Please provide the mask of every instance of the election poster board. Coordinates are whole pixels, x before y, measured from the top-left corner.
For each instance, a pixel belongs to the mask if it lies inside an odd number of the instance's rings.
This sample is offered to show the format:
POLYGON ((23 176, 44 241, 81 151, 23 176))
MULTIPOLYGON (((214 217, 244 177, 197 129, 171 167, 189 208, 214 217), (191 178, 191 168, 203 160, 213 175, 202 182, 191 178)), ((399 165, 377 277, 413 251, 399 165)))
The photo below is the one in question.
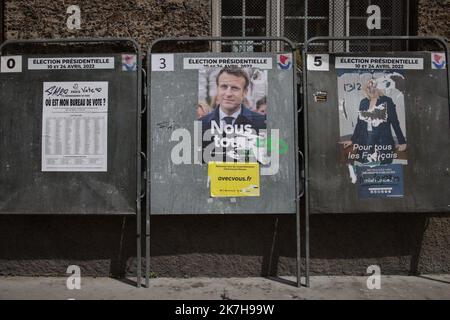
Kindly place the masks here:
POLYGON ((449 150, 441 147, 450 143, 448 88, 446 66, 434 52, 399 52, 386 55, 375 54, 308 54, 308 98, 310 185, 311 213, 410 212, 444 212, 450 209, 450 179, 448 174, 449 150))
POLYGON ((0 129, 3 143, 0 155, 0 213, 19 214, 135 214, 137 191, 137 164, 139 152, 137 118, 139 114, 137 56, 131 53, 85 54, 40 54, 6 55, 1 57, 0 68, 1 105, 0 110, 0 129))
POLYGON ((295 117, 292 55, 288 54, 244 53, 237 54, 151 54, 151 97, 149 138, 151 142, 150 157, 150 214, 159 214, 296 213, 295 160, 295 117))

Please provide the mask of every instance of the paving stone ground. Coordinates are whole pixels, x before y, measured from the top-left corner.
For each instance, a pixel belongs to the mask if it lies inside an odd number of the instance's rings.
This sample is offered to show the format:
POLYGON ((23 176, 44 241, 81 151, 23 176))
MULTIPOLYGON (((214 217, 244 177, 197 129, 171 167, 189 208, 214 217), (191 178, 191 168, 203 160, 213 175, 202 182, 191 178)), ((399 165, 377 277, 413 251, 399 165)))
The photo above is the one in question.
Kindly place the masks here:
POLYGON ((121 279, 81 277, 81 290, 69 290, 66 285, 67 278, 59 277, 0 277, 0 299, 75 299, 79 300, 120 299, 177 300, 181 299, 198 300, 281 300, 364 299, 423 299, 450 300, 450 275, 424 275, 422 276, 381 276, 381 289, 370 290, 367 286, 367 277, 339 276, 323 276, 311 277, 309 288, 304 287, 298 288, 294 285, 295 277, 271 278, 191 278, 186 279, 170 278, 158 278, 150 280, 150 288, 137 288, 135 279, 121 279))

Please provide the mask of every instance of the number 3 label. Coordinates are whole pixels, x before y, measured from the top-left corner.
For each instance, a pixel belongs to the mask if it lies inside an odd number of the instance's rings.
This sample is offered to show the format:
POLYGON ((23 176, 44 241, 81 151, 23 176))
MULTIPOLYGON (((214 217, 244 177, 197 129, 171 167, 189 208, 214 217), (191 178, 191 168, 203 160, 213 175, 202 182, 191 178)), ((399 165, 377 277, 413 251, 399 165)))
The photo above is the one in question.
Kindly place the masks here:
POLYGON ((1 59, 0 64, 1 64, 0 68, 0 72, 3 73, 22 72, 22 56, 2 56, 1 59))
POLYGON ((307 55, 307 66, 308 70, 313 71, 329 71, 329 54, 315 54, 311 55, 307 55))
POLYGON ((152 61, 151 59, 152 67, 152 71, 174 71, 174 58, 173 54, 152 54, 152 61))

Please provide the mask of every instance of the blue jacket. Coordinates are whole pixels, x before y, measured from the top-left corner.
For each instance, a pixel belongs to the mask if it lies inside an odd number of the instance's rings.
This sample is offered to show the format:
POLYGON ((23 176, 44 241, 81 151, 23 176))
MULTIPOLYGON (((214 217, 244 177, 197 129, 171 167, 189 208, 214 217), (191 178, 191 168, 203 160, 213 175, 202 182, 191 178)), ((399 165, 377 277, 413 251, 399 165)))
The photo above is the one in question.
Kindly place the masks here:
MULTIPOLYGON (((255 131, 258 132, 262 129, 266 129, 266 116, 252 111, 243 105, 241 105, 241 112, 235 121, 234 125, 245 125, 250 124, 255 131)), ((207 130, 211 129, 211 122, 214 121, 220 126, 219 106, 217 106, 213 111, 199 119, 202 123, 202 127, 203 135, 207 130)))
MULTIPOLYGON (((393 128, 398 140, 398 144, 406 144, 406 140, 401 129, 398 118, 395 105, 392 99, 386 96, 380 96, 376 105, 386 104, 387 108, 387 121, 383 122, 377 127, 373 127, 372 130, 376 137, 376 145, 396 145, 392 134, 391 127, 393 128)), ((358 121, 351 139, 353 144, 366 145, 369 143, 368 134, 368 123, 358 117, 358 121)), ((370 105, 370 100, 366 98, 360 102, 359 112, 363 112, 368 110, 370 105)))

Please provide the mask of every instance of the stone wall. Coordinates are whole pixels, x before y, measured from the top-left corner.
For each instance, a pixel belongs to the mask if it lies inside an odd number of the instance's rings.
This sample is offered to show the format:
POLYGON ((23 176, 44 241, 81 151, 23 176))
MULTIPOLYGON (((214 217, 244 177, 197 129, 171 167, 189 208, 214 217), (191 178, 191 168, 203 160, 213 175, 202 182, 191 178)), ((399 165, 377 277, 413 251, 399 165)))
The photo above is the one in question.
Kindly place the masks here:
MULTIPOLYGON (((6 39, 56 38, 77 37, 131 37, 137 40, 145 51, 153 40, 159 37, 174 36, 211 36, 211 0, 137 0, 124 2, 115 0, 110 1, 94 0, 81 0, 69 2, 80 6, 82 23, 80 30, 68 31, 66 24, 69 14, 65 12, 70 4, 63 0, 48 1, 4 0, 4 34, 6 39)), ((450 0, 418 0, 418 20, 417 26, 419 35, 439 35, 450 38, 450 0)))
POLYGON ((131 37, 138 41, 144 51, 155 38, 173 36, 207 36, 211 34, 211 27, 210 0, 140 0, 124 1, 112 0, 108 1, 100 0, 78 0, 69 2, 62 0, 43 1, 39 0, 5 0, 5 39, 60 38, 75 37, 131 37), (70 5, 79 5, 81 12, 81 30, 68 30, 66 22, 70 14, 65 12, 70 5))
MULTIPOLYGON (((295 227, 295 217, 271 215, 233 216, 214 215, 210 216, 158 216, 151 219, 151 267, 152 275, 161 277, 210 276, 220 277, 239 276, 295 275, 296 266, 295 227)), ((450 273, 450 216, 446 215, 406 214, 379 214, 325 215, 311 216, 311 274, 316 275, 365 275, 368 266, 375 264, 380 266, 383 274, 450 273)), ((136 221, 134 217, 103 216, 60 216, 0 215, 0 275, 64 275, 70 264, 80 265, 83 275, 102 276, 133 276, 136 271, 136 253, 135 232, 136 221)))
POLYGON ((418 8, 418 33, 421 35, 436 35, 443 36, 450 39, 450 0, 420 0, 418 8))

